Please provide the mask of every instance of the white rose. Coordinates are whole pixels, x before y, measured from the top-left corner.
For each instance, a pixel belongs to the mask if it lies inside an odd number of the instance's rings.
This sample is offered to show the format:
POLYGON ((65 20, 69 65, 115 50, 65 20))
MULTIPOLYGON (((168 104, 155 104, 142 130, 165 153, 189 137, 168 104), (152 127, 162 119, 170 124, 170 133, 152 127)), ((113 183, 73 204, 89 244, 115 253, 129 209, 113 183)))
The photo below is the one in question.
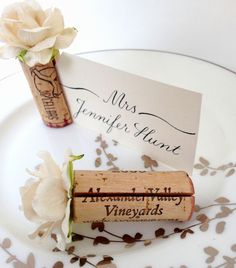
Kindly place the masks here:
POLYGON ((53 229, 59 229, 59 233, 57 239, 60 244, 57 246, 61 249, 64 249, 68 234, 69 228, 70 205, 71 199, 69 198, 70 182, 67 173, 67 167, 68 161, 64 164, 62 169, 55 163, 49 153, 45 152, 41 152, 39 155, 43 160, 43 162, 35 172, 29 172, 37 179, 31 179, 26 182, 25 186, 21 187, 20 190, 23 212, 27 219, 39 223, 40 225, 34 233, 29 237, 34 238, 39 235, 40 231, 44 233, 44 237, 49 235, 53 229))
POLYGON ((28 171, 34 178, 27 181, 25 185, 19 189, 20 191, 22 203, 22 209, 27 219, 40 224, 36 230, 29 237, 33 239, 43 232, 43 237, 47 237, 52 231, 57 231, 57 247, 62 250, 64 250, 67 243, 71 242, 71 232, 70 207, 72 198, 73 178, 73 167, 72 162, 81 159, 84 155, 74 156, 69 149, 66 154, 66 159, 61 169, 56 163, 48 152, 42 152, 38 154, 43 161, 36 170, 32 172, 28 171))
POLYGON ((6 45, 0 48, 0 57, 7 58, 16 57, 20 55, 29 66, 32 66, 39 63, 42 64, 47 64, 59 49, 67 48, 72 42, 77 34, 77 30, 74 28, 64 28, 64 22, 63 17, 59 9, 55 8, 48 9, 44 11, 34 0, 25 0, 27 1, 14 3, 5 8, 0 19, 0 40, 6 43, 6 45))

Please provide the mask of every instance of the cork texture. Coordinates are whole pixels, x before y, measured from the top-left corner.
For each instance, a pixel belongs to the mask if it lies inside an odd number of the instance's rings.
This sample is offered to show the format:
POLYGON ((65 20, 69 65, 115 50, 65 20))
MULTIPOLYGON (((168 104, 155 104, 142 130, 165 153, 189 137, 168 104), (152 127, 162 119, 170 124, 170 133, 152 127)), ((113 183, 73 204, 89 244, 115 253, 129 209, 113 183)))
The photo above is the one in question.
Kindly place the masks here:
POLYGON ((33 96, 41 116, 43 121, 47 126, 55 128, 63 127, 72 123, 72 118, 65 98, 58 74, 56 68, 56 64, 54 60, 45 65, 36 65, 31 67, 21 62, 22 69, 27 79, 33 96))
POLYGON ((172 220, 185 221, 191 218, 194 208, 195 199, 193 198, 194 190, 192 182, 187 173, 181 171, 171 172, 153 172, 131 171, 74 171, 74 178, 75 179, 73 192, 72 209, 73 221, 77 223, 84 222, 105 221, 103 222, 116 221, 144 221, 167 220, 172 220))

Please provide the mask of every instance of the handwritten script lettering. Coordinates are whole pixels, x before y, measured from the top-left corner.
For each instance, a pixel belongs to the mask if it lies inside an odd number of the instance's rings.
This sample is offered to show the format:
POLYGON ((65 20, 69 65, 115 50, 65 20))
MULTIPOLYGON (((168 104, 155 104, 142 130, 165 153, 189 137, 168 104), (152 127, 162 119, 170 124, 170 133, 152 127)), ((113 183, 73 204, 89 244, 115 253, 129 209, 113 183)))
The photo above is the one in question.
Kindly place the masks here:
MULTIPOLYGON (((197 141, 201 103, 201 94, 192 91, 166 84, 147 78, 127 72, 117 69, 80 57, 76 57, 73 55, 63 54, 57 63, 57 68, 63 85, 70 109, 74 117, 74 121, 87 128, 90 128, 100 133, 108 134, 111 138, 135 150, 146 154, 171 167, 191 173, 193 166, 197 141)), ((155 66, 152 62, 147 68, 155 66)))

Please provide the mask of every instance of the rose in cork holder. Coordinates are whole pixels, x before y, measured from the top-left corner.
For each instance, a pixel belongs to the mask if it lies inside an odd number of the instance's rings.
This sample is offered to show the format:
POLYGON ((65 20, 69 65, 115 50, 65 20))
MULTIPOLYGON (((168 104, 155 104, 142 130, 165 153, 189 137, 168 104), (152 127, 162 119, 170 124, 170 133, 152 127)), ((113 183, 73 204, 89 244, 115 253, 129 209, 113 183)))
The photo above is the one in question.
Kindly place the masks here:
POLYGON ((64 250, 67 243, 71 242, 72 238, 72 222, 76 223, 99 222, 121 222, 125 221, 129 222, 142 221, 172 220, 185 221, 191 218, 194 208, 194 188, 192 182, 187 173, 183 171, 163 172, 127 171, 107 171, 73 170, 73 161, 81 159, 83 155, 76 156, 68 152, 64 163, 61 168, 57 165, 49 153, 43 151, 38 155, 43 159, 43 163, 39 165, 35 171, 29 172, 34 178, 26 182, 25 186, 21 187, 20 191, 22 202, 22 208, 27 219, 38 224, 35 231, 28 237, 35 238, 38 236, 46 237, 52 233, 56 233, 57 239, 57 246, 60 250, 64 250))
POLYGON ((67 48, 73 41, 78 31, 74 27, 68 28, 64 28, 64 20, 61 12, 58 8, 54 8, 43 10, 37 2, 33 0, 25 0, 27 1, 18 2, 8 6, 3 11, 0 21, 0 40, 6 44, 0 48, 0 57, 6 59, 14 57, 19 59, 42 118, 46 125, 52 127, 62 127, 70 124, 72 120, 68 106, 65 98, 63 92, 57 72, 56 67, 56 59, 59 55, 59 50, 67 48))

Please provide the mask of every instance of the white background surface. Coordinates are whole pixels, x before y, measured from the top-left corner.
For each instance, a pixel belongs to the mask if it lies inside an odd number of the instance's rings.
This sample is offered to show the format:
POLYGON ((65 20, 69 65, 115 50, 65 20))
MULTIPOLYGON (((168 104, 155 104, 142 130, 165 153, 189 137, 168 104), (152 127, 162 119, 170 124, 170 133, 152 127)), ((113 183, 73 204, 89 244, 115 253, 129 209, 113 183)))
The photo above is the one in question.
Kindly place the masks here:
MULTIPOLYGON (((236 55, 235 51, 236 43, 236 0, 72 0, 38 0, 44 8, 54 5, 62 9, 65 16, 66 25, 70 26, 74 26, 79 29, 79 34, 75 42, 67 52, 76 52, 105 49, 120 48, 137 48, 154 49, 181 53, 201 58, 219 64, 236 71, 236 55)), ((17 1, 15 0, 0 0, 0 12, 5 5, 17 1)))
MULTIPOLYGON (((20 202, 19 189, 29 177, 24 168, 33 169, 39 162, 36 153, 44 149, 49 150, 60 164, 63 160, 64 151, 69 147, 75 152, 87 154, 82 163, 78 162, 77 169, 95 169, 94 162, 97 157, 96 149, 99 145, 95 141, 97 134, 74 124, 63 129, 49 129, 43 125, 32 100, 27 102, 31 98, 30 91, 23 73, 19 73, 0 82, 0 92, 4 92, 4 98, 0 97, 0 204, 1 208, 0 227, 0 244, 6 236, 12 240, 12 247, 8 250, 25 263, 31 251, 35 257, 35 268, 52 267, 55 262, 59 260, 63 261, 65 268, 79 266, 70 264, 70 256, 58 253, 49 253, 49 244, 43 244, 27 239, 27 234, 34 230, 35 226, 24 218, 23 213, 18 209, 20 202), (1 121, 1 115, 12 112, 9 117, 5 117, 1 121)), ((197 89, 203 94, 202 116, 196 160, 195 164, 199 162, 199 156, 206 158, 210 163, 211 167, 216 168, 229 163, 235 165, 236 153, 236 125, 232 122, 236 121, 235 99, 236 78, 234 74, 208 63, 186 57, 161 53, 115 51, 111 52, 88 54, 88 58, 129 71, 170 84, 186 88, 197 89)), ((235 252, 230 251, 231 245, 236 244, 235 237, 236 206, 235 193, 236 183, 235 176, 225 177, 230 168, 223 172, 219 170, 215 176, 209 175, 212 169, 204 177, 200 175, 201 170, 195 169, 192 177, 195 188, 196 204, 206 208, 197 214, 206 213, 207 217, 211 219, 222 210, 219 206, 211 206, 216 198, 223 196, 229 199, 232 204, 229 208, 235 210, 226 218, 211 221, 209 231, 201 232, 195 214, 191 222, 186 223, 186 226, 198 225, 193 228, 194 234, 190 235, 185 239, 181 239, 179 234, 174 235, 167 239, 153 241, 152 245, 145 247, 140 243, 129 249, 125 248, 123 243, 113 243, 108 245, 92 247, 92 241, 85 239, 77 245, 80 256, 96 253, 97 257, 90 260, 96 264, 105 254, 114 257, 114 261, 118 268, 142 268, 150 266, 154 268, 179 267, 185 265, 192 268, 207 267, 206 261, 209 256, 205 253, 204 249, 210 246, 216 248, 219 252, 211 267, 221 267, 225 260, 221 257, 228 256, 235 259, 235 252), (222 220, 227 222, 225 230, 221 235, 215 232, 216 224, 222 220)), ((133 235, 137 232, 142 232, 144 239, 154 237, 155 230, 161 226, 173 233, 174 227, 181 227, 182 223, 147 222, 130 225, 126 223, 106 224, 108 230, 121 236, 125 233, 133 235)), ((109 145, 108 152, 119 158, 114 162, 123 170, 144 168, 140 152, 120 146, 113 146, 111 141, 106 138, 109 145)), ((78 232, 89 236, 108 235, 90 230, 90 225, 79 225, 78 232)), ((6 264, 9 255, 0 248, 0 268, 13 268, 12 263, 6 264)), ((101 170, 108 168, 106 158, 103 154, 101 170)), ((164 170, 159 166, 156 170, 164 170)), ((87 265, 83 268, 92 268, 87 265)))

